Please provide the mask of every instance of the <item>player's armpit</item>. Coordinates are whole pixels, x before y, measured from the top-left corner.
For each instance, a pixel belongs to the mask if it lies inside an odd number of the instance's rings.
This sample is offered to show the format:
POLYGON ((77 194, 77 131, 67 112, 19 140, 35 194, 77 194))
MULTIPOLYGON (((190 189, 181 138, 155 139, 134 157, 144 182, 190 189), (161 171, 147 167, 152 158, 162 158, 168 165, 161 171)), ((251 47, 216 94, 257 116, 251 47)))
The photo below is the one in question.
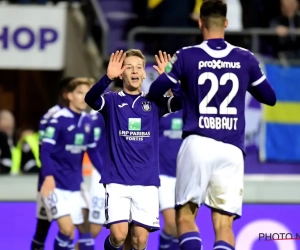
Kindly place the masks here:
POLYGON ((112 81, 109 79, 107 75, 104 75, 88 92, 85 97, 85 102, 93 109, 97 111, 101 110, 104 107, 105 101, 103 96, 101 96, 104 92, 107 87, 109 86, 112 81))
POLYGON ((248 89, 247 89, 250 94, 258 101, 261 103, 271 106, 273 106, 275 105, 277 100, 276 95, 273 89, 269 83, 267 79, 264 80, 264 81, 255 86, 251 85, 249 85, 248 89))

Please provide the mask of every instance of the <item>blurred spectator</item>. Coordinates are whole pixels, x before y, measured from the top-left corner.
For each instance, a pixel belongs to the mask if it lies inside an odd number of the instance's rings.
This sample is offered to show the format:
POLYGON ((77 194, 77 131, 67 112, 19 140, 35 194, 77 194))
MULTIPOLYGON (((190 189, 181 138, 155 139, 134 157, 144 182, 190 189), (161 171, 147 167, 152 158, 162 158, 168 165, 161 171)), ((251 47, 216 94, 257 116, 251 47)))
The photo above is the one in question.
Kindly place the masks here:
POLYGON ((14 144, 13 140, 15 127, 15 120, 14 116, 10 111, 6 110, 1 110, 0 113, 0 131, 4 132, 7 135, 8 139, 8 143, 11 149, 12 149, 14 144))
POLYGON ((39 158, 39 137, 38 133, 32 130, 24 130, 21 134, 20 139, 15 147, 13 151, 13 162, 11 172, 11 174, 20 174, 35 173, 39 172, 39 171, 41 164, 39 158))
MULTIPOLYGON (((195 26, 192 20, 196 14, 195 9, 200 8, 201 2, 194 0, 184 0, 186 1, 178 0, 148 0, 148 11, 149 15, 148 24, 152 26, 160 27, 181 28, 186 28, 195 26)), ((187 46, 191 44, 190 36, 180 35, 163 35, 158 47, 154 49, 153 53, 157 53, 157 49, 165 51, 168 53, 172 54, 182 47, 187 46)))
POLYGON ((13 149, 13 137, 15 125, 15 120, 13 115, 10 111, 6 110, 1 110, 0 113, 0 173, 8 173, 11 171, 12 163, 12 153, 11 153, 13 149))
POLYGON ((298 58, 300 54, 300 37, 295 35, 288 35, 288 31, 293 31, 300 28, 300 21, 299 2, 296 0, 281 0, 281 13, 276 19, 272 20, 270 26, 274 28, 278 36, 275 46, 275 51, 276 55, 280 54, 284 54, 288 59, 298 58))
POLYGON ((11 169, 12 164, 12 160, 11 151, 8 142, 8 138, 6 134, 0 131, 0 174, 7 173, 9 173, 11 169))

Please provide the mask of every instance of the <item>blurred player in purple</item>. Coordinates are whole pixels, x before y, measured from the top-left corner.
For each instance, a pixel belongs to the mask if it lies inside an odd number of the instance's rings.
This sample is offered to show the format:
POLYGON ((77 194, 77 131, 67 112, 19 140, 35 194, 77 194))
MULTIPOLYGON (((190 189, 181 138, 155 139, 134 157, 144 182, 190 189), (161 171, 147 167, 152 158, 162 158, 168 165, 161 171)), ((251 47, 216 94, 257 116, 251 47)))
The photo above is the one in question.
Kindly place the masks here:
MULTIPOLYGON (((103 171, 101 173, 101 183, 105 184, 106 190, 106 200, 105 205, 106 225, 110 230, 110 234, 106 239, 104 245, 105 250, 121 249, 129 230, 129 222, 131 226, 131 236, 132 249, 146 249, 149 232, 159 230, 159 208, 158 187, 160 186, 159 173, 159 119, 165 114, 182 108, 181 99, 176 97, 166 97, 162 95, 154 101, 148 100, 146 94, 141 91, 141 85, 146 76, 145 71, 145 56, 138 50, 130 50, 125 53, 117 51, 111 55, 106 75, 99 80, 87 94, 85 99, 89 106, 100 112, 104 116, 107 138, 107 144, 104 159, 103 171), (119 92, 110 92, 102 94, 114 79, 119 77, 123 80, 123 90, 119 92)), ((158 66, 162 72, 168 60, 167 55, 160 54, 162 59, 158 66)))
POLYGON ((203 203, 212 209, 212 219, 216 236, 214 249, 223 250, 234 250, 234 235, 232 229, 233 220, 240 217, 242 213, 244 162, 245 100, 246 91, 250 92, 259 102, 272 106, 276 104, 276 96, 266 77, 260 69, 258 61, 250 51, 231 45, 224 40, 224 35, 228 22, 226 18, 227 6, 224 0, 205 0, 201 7, 199 25, 203 34, 204 42, 198 45, 183 48, 176 52, 165 69, 166 73, 161 75, 150 87, 149 97, 154 98, 180 82, 184 93, 183 104, 183 142, 177 158, 176 191, 176 220, 180 244, 180 248, 184 250, 200 250, 202 246, 199 232, 195 222, 199 206, 203 203))
MULTIPOLYGON (((37 206, 37 221, 35 233, 31 243, 31 250, 43 250, 46 239, 52 222, 48 220, 40 192, 40 187, 42 183, 41 170, 38 177, 38 183, 37 206)), ((43 136, 48 122, 51 117, 57 112, 67 105, 66 101, 65 90, 69 82, 75 79, 75 77, 66 77, 61 80, 59 84, 59 97, 58 104, 49 109, 46 114, 43 115, 40 121, 39 126, 39 142, 41 148, 42 140, 43 136)))
MULTIPOLYGON (((175 218, 175 195, 176 173, 176 160, 179 149, 182 143, 182 110, 173 113, 167 114, 161 118, 160 123, 159 155, 160 173, 160 177, 161 185, 159 189, 159 196, 160 210, 164 219, 164 227, 160 234, 159 245, 161 250, 178 250, 179 248, 175 218)), ((168 95, 172 96, 172 93, 168 95)))
POLYGON ((81 185, 83 181, 82 172, 82 163, 84 151, 87 151, 94 166, 100 171, 102 164, 100 156, 96 148, 96 144, 93 134, 93 124, 90 116, 85 113, 86 105, 84 101, 84 96, 90 88, 92 82, 87 79, 75 79, 68 83, 66 89, 66 94, 68 101, 68 107, 63 108, 52 116, 48 123, 43 137, 41 149, 41 161, 43 166, 41 170, 42 174, 43 182, 40 188, 40 192, 42 196, 47 216, 50 221, 54 219, 58 222, 59 228, 59 232, 55 239, 54 250, 74 249, 73 240, 75 225, 80 231, 79 250, 90 250, 94 249, 93 240, 88 228, 87 232, 83 224, 84 220, 83 211, 81 185))

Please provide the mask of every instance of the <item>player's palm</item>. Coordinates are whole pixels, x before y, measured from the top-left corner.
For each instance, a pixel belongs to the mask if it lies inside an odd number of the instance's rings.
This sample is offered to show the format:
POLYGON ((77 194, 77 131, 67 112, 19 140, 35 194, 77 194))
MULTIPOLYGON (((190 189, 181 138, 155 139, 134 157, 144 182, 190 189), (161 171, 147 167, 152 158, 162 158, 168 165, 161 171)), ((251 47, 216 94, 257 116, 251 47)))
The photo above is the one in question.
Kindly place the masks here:
POLYGON ((125 59, 126 55, 122 50, 120 51, 116 51, 116 53, 112 53, 107 70, 107 75, 111 80, 120 76, 124 71, 127 67, 128 66, 123 66, 123 63, 125 59))
POLYGON ((155 55, 155 57, 157 65, 154 65, 153 68, 157 71, 159 75, 163 74, 165 71, 165 69, 167 65, 171 58, 171 56, 165 52, 159 51, 159 55, 155 55))
POLYGON ((41 188, 40 192, 43 198, 44 197, 48 197, 50 194, 50 193, 54 191, 55 187, 55 181, 53 176, 47 176, 44 181, 41 188))

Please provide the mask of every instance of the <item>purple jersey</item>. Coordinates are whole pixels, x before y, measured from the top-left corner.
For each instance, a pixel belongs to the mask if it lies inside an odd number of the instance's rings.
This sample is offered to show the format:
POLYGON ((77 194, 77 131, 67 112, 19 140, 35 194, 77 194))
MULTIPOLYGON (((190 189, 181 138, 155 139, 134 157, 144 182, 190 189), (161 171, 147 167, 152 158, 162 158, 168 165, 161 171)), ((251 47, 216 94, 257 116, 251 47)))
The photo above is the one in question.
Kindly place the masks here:
MULTIPOLYGON (((263 83, 268 83, 265 76, 260 69, 258 61, 251 52, 242 48, 236 47, 228 43, 222 39, 212 39, 195 46, 187 47, 177 51, 167 66, 166 71, 167 75, 174 83, 180 80, 182 89, 184 93, 183 104, 183 138, 193 134, 203 136, 234 145, 244 151, 245 109, 245 99, 246 91, 263 83)), ((276 103, 276 97, 271 93, 274 97, 276 103)))
MULTIPOLYGON (((40 120, 39 125, 39 150, 40 152, 43 137, 45 132, 46 126, 47 128, 47 123, 48 123, 52 116, 60 110, 63 108, 59 105, 55 105, 46 112, 46 114, 44 114, 40 120)), ((41 176, 41 171, 39 171, 38 181, 38 185, 37 186, 39 191, 41 186, 43 182, 43 178, 41 176)))
POLYGON ((102 174, 101 182, 106 183, 116 183, 130 185, 153 185, 160 186, 159 175, 159 168, 158 155, 159 145, 158 141, 159 135, 159 118, 168 111, 160 108, 153 102, 149 101, 143 93, 140 95, 128 95, 122 91, 118 93, 110 92, 103 95, 105 104, 101 112, 106 122, 108 145, 104 159, 104 166, 102 174))
POLYGON ((178 110, 182 108, 181 99, 177 97, 167 97, 161 96, 154 101, 150 101, 144 93, 137 95, 133 95, 127 94, 123 91, 118 92, 110 92, 103 94, 104 91, 112 81, 105 75, 96 83, 86 95, 85 100, 94 110, 98 110, 103 116, 105 121, 106 135, 106 148, 104 158, 103 171, 101 172, 101 182, 105 184, 114 183, 128 185, 160 186, 159 175, 159 121, 160 117, 169 112, 178 110))
POLYGON ((43 177, 50 175, 54 176, 57 188, 73 191, 80 190, 80 185, 83 180, 82 173, 82 166, 83 156, 88 147, 96 147, 93 131, 91 118, 85 113, 79 114, 74 112, 67 108, 63 108, 52 116, 48 123, 43 137, 41 151, 41 159, 43 167, 41 171, 43 177))
POLYGON ((60 110, 61 110, 62 107, 59 105, 55 105, 47 111, 47 113, 43 115, 40 121, 39 126, 39 143, 41 144, 44 133, 47 126, 47 123, 52 116, 60 110))
POLYGON ((182 128, 183 124, 182 117, 182 110, 173 113, 167 114, 161 118, 160 123, 159 155, 160 174, 169 176, 176 177, 176 161, 178 152, 182 142, 182 128))

